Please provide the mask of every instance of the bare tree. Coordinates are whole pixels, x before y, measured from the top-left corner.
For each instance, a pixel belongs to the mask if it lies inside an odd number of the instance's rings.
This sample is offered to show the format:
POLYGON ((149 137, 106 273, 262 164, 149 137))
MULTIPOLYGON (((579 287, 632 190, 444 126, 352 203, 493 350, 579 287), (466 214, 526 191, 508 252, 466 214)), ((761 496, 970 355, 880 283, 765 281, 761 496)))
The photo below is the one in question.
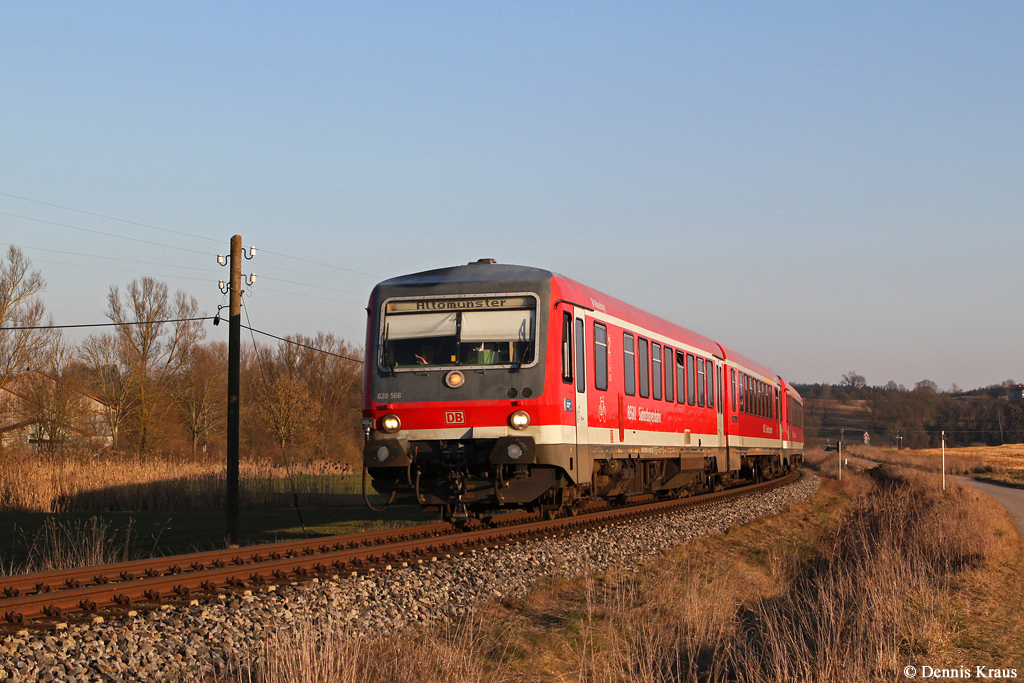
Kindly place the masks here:
POLYGON ((205 453, 208 433, 224 422, 224 406, 226 402, 226 385, 227 349, 224 343, 197 345, 182 367, 179 378, 179 387, 175 402, 184 426, 191 438, 191 449, 194 456, 200 443, 205 453))
POLYGON ((129 370, 123 365, 117 338, 111 334, 89 336, 79 346, 79 357, 86 369, 86 384, 97 395, 104 405, 104 415, 112 440, 112 446, 116 451, 120 446, 120 435, 126 416, 132 412, 134 405, 134 395, 131 389, 129 370))
MULTIPOLYGON (((23 327, 38 327, 42 322, 46 309, 38 295, 45 287, 45 282, 39 272, 31 269, 31 263, 17 247, 10 246, 4 259, 0 259, 0 328, 23 327)), ((0 330, 0 387, 6 385, 17 372, 21 371, 39 356, 47 342, 49 335, 44 330, 0 330)))
POLYGON ((255 377, 251 384, 250 395, 253 399, 253 411, 273 435, 283 449, 288 443, 302 443, 314 433, 312 423, 318 413, 316 403, 311 399, 305 386, 297 379, 285 376, 270 378, 255 377))
POLYGON ((108 296, 108 318, 120 325, 114 334, 121 365, 128 371, 133 395, 132 408, 126 424, 138 453, 147 452, 159 438, 159 426, 173 402, 173 378, 191 355, 195 346, 205 335, 201 322, 193 319, 199 317, 197 300, 178 289, 172 303, 166 284, 148 277, 129 283, 124 302, 117 286, 111 286, 108 296))
POLYGON ((72 445, 90 435, 91 422, 86 397, 82 392, 73 365, 75 350, 57 336, 47 347, 32 372, 26 373, 20 387, 23 394, 22 417, 33 426, 34 435, 42 450, 51 454, 61 453, 66 446, 72 445))
POLYGON ((854 371, 850 371, 842 376, 842 385, 855 390, 860 390, 866 386, 866 381, 865 377, 859 374, 854 371))

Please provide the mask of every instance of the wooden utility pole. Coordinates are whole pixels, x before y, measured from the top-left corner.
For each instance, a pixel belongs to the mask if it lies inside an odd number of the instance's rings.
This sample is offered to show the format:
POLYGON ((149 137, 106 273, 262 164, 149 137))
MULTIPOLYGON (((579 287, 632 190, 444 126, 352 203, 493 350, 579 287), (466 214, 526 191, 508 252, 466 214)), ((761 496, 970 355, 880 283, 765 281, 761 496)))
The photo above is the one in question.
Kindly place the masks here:
POLYGON ((227 395, 227 533, 226 540, 229 547, 238 545, 239 503, 239 437, 240 415, 240 346, 241 324, 241 281, 242 239, 240 235, 234 235, 230 242, 229 320, 228 376, 227 395))

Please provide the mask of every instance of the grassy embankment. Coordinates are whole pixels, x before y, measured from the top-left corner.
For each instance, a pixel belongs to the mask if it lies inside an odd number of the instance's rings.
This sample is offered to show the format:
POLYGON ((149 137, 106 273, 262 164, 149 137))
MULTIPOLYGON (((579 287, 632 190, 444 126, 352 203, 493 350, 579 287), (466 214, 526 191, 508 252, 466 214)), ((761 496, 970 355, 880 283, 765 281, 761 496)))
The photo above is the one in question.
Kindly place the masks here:
MULTIPOLYGON (((19 573, 224 547, 226 478, 223 462, 186 458, 155 458, 82 456, 53 460, 8 453, 0 461, 0 573, 19 573)), ((361 475, 340 474, 337 464, 320 461, 295 463, 289 472, 280 464, 242 460, 240 467, 240 537, 243 545, 334 534, 413 523, 433 518, 413 506, 396 506, 381 514, 366 510, 361 498, 361 475), (305 533, 294 506, 293 487, 298 496, 305 533)), ((374 495, 376 506, 384 502, 374 495)))
POLYGON ((259 680, 294 683, 365 681, 585 681, 599 683, 643 681, 830 681, 899 680, 904 665, 1024 667, 1024 545, 1011 520, 996 502, 955 484, 943 496, 933 474, 889 467, 884 473, 844 475, 842 483, 828 477, 831 460, 824 460, 824 485, 815 496, 776 515, 664 553, 664 557, 635 573, 621 571, 574 581, 543 579, 526 598, 482 605, 465 619, 380 640, 347 640, 327 616, 276 635, 265 643, 259 680))

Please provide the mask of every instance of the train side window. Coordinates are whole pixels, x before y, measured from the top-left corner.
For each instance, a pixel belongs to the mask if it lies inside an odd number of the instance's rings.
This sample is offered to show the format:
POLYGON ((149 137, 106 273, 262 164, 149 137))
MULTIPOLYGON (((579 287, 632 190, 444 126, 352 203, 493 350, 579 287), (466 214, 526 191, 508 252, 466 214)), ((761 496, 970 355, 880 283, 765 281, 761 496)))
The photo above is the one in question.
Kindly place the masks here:
POLYGON ((674 357, 674 352, 672 348, 666 346, 664 350, 664 362, 665 400, 669 402, 674 402, 674 369, 673 365, 674 357))
POLYGON ((562 340, 562 378, 564 383, 572 383, 573 379, 572 350, 572 343, 571 339, 572 333, 572 315, 568 312, 563 312, 562 340))
POLYGON ((624 394, 631 396, 635 395, 635 382, 636 374, 635 365, 634 338, 631 333, 625 332, 623 336, 623 362, 624 384, 624 394))
POLYGON ((702 408, 705 404, 705 359, 698 357, 697 360, 697 405, 702 408))
POLYGON ((639 369, 639 393, 641 397, 647 398, 649 395, 650 375, 650 360, 648 356, 648 340, 639 336, 638 341, 638 356, 637 360, 639 369))
POLYGON ((696 366, 694 355, 687 353, 687 403, 692 406, 696 404, 696 378, 695 374, 696 366))
POLYGON ((594 347, 595 369, 595 388, 599 390, 607 390, 608 386, 608 359, 607 330, 604 325, 594 322, 594 347))
POLYGON ((731 384, 731 394, 732 412, 734 413, 738 412, 737 409, 737 391, 736 372, 735 368, 730 368, 731 384))
POLYGON ((686 354, 681 351, 676 351, 676 372, 677 402, 681 404, 686 404, 686 354))
POLYGON ((576 388, 578 393, 585 393, 586 388, 585 375, 586 362, 585 353, 584 322, 583 318, 576 318, 575 327, 576 382, 576 388))
POLYGON ((652 373, 651 377, 652 383, 652 398, 658 400, 662 400, 662 346, 658 343, 652 342, 651 346, 652 364, 652 373))
POLYGON ((763 392, 763 384, 760 380, 756 380, 756 410, 757 416, 762 418, 764 417, 763 402, 764 395, 763 392))
POLYGON ((712 360, 708 360, 706 368, 707 389, 708 401, 708 408, 715 408, 715 386, 714 382, 715 370, 715 365, 712 360))
POLYGON ((742 413, 749 415, 750 413, 750 380, 749 376, 742 372, 741 377, 741 385, 742 413))

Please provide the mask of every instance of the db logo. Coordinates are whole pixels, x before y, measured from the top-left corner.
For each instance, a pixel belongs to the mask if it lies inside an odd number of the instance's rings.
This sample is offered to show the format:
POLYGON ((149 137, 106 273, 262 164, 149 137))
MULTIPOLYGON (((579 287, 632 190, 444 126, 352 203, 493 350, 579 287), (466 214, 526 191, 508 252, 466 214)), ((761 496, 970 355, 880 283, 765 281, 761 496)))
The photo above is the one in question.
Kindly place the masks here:
POLYGON ((465 424, 465 416, 463 411, 445 411, 445 420, 447 424, 457 425, 461 425, 465 424))

